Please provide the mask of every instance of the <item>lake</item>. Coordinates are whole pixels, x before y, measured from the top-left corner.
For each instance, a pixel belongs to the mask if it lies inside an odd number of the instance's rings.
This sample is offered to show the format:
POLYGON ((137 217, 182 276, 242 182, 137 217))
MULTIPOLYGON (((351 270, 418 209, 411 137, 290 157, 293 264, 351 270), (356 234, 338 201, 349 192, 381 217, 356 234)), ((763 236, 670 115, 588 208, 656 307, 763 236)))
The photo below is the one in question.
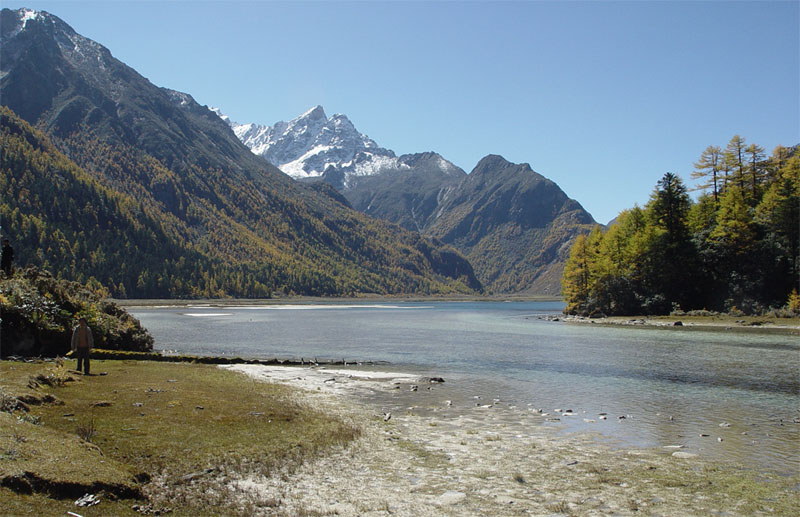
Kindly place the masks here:
POLYGON ((519 411, 541 410, 560 420, 549 423, 567 432, 596 432, 600 439, 622 446, 662 447, 680 445, 707 458, 797 474, 800 467, 800 383, 800 344, 796 336, 733 332, 620 327, 547 321, 542 317, 559 313, 564 305, 556 302, 473 302, 335 303, 317 304, 240 306, 202 306, 129 309, 155 337, 156 349, 191 354, 235 357, 367 361, 389 362, 395 370, 445 378, 449 397, 463 404, 492 403, 519 411), (554 409, 571 409, 574 416, 558 415, 554 409))

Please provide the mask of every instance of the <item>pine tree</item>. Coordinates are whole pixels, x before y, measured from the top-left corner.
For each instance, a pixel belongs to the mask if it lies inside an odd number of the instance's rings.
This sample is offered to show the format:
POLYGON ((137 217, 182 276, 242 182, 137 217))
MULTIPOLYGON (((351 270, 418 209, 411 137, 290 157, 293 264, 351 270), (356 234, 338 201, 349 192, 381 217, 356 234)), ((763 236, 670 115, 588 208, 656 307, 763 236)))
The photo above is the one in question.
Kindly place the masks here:
POLYGON ((703 152, 699 160, 694 165, 695 171, 690 175, 694 179, 705 179, 704 183, 698 185, 698 189, 703 189, 712 188, 714 201, 718 203, 719 189, 718 183, 719 181, 719 174, 722 169, 723 154, 721 148, 717 146, 708 146, 703 152))
POLYGON ((744 138, 739 135, 734 135, 729 142, 725 150, 724 157, 728 170, 735 173, 735 179, 743 193, 745 190, 745 155, 746 143, 744 138))
POLYGON ((749 170, 751 180, 752 202, 754 207, 760 197, 759 192, 760 186, 765 179, 766 171, 765 153, 764 148, 755 144, 750 144, 745 150, 747 154, 747 166, 749 170))
POLYGON ((590 290, 592 259, 590 252, 587 235, 581 234, 576 237, 565 266, 562 281, 562 295, 566 303, 565 314, 581 314, 586 312, 590 290))

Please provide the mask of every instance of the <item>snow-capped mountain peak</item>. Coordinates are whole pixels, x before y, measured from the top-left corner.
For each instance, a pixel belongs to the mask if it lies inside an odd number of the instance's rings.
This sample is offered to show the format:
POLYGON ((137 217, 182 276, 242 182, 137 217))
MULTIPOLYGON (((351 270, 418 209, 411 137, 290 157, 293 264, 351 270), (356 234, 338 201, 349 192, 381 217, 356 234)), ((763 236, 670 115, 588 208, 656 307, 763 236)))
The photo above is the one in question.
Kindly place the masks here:
POLYGON ((377 163, 393 165, 396 158, 393 151, 382 148, 366 135, 359 132, 347 116, 338 113, 328 118, 322 106, 317 105, 293 120, 276 122, 271 127, 252 123, 241 124, 231 120, 218 109, 213 110, 231 126, 237 137, 255 153, 264 157, 287 174, 298 179, 318 177, 331 167, 343 170, 346 179, 350 176, 373 172, 377 163))
MULTIPOLYGON (((60 52, 76 67, 87 69, 93 69, 99 72, 91 76, 95 79, 100 76, 112 60, 111 53, 100 44, 78 34, 71 27, 58 17, 45 11, 38 11, 26 8, 21 8, 11 12, 10 16, 4 20, 4 28, 0 42, 5 48, 7 62, 12 63, 16 61, 27 46, 27 42, 38 33, 47 33, 58 46, 60 52)), ((5 63, 0 63, 0 73, 5 71, 5 63)))
POLYGON ((28 20, 35 20, 39 16, 39 12, 37 11, 25 8, 23 8, 18 11, 22 24, 23 30, 27 24, 28 20))

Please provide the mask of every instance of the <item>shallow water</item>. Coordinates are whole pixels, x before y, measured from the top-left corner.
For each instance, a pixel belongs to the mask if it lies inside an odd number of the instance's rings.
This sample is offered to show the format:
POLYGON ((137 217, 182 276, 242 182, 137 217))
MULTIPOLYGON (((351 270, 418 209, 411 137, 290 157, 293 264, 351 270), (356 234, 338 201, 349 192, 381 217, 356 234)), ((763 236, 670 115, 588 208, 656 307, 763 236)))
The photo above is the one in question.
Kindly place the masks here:
POLYGON ((433 302, 429 303, 340 304, 233 307, 206 306, 131 310, 156 337, 156 348, 191 354, 270 358, 307 358, 391 362, 393 368, 446 378, 447 384, 435 387, 456 404, 488 404, 525 411, 541 409, 567 432, 591 431, 625 446, 682 446, 705 457, 793 474, 800 472, 800 425, 792 421, 800 416, 800 345, 796 337, 765 334, 598 326, 545 321, 540 316, 561 312, 561 303, 527 302, 433 302), (554 409, 571 409, 574 416, 557 415, 554 409))

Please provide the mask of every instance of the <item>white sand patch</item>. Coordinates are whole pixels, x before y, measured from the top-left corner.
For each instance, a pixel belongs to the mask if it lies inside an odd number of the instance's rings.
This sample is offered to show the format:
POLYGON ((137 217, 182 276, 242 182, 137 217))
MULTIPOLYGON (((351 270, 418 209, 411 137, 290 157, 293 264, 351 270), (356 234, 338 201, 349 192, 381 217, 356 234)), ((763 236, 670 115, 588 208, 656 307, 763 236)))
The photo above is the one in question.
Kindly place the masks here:
POLYGON ((240 372, 263 381, 282 383, 309 390, 314 390, 334 394, 354 394, 377 390, 393 390, 398 384, 419 382, 420 376, 405 373, 339 368, 327 368, 323 366, 304 367, 290 366, 243 365, 226 365, 220 367, 240 372))

